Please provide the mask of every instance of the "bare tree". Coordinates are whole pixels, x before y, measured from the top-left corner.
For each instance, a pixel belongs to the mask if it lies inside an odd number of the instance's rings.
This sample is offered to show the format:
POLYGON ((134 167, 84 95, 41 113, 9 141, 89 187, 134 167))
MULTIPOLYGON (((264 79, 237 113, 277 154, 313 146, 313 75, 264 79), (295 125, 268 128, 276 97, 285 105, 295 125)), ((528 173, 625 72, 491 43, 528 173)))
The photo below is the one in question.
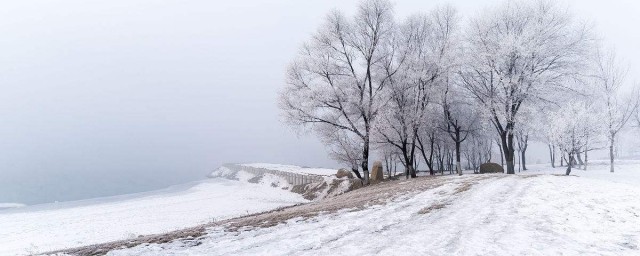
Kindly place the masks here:
POLYGON ((394 27, 392 4, 385 0, 368 0, 360 3, 357 13, 352 20, 348 20, 342 13, 335 11, 328 15, 323 25, 308 43, 304 45, 299 55, 289 67, 287 75, 287 85, 280 95, 280 107, 283 111, 287 121, 292 125, 310 127, 316 131, 329 130, 338 130, 346 132, 359 139, 361 166, 364 182, 368 184, 369 171, 368 166, 372 125, 377 117, 383 101, 382 91, 389 81, 393 72, 387 72, 384 61, 389 59, 386 55, 392 52, 387 49, 392 42, 394 27))
POLYGON ((387 171, 388 177, 393 177, 395 176, 395 172, 397 168, 397 163, 399 159, 400 161, 400 155, 395 147, 385 143, 381 144, 380 145, 379 152, 380 152, 385 163, 385 167, 387 171))
MULTIPOLYGON (((418 57, 422 62, 422 86, 436 87, 440 91, 444 85, 444 88, 451 77, 451 73, 459 64, 460 51, 459 24, 459 18, 456 10, 450 6, 446 5, 437 8, 432 11, 428 18, 431 25, 429 31, 426 31, 428 35, 423 48, 425 52, 418 57)), ((429 169, 431 175, 434 175, 434 159, 435 147, 441 140, 436 137, 444 134, 437 130, 441 119, 442 107, 426 105, 424 109, 425 113, 422 121, 424 122, 417 134, 418 148, 423 158, 429 169)))
MULTIPOLYGON (((390 60, 386 63, 402 63, 399 69, 387 69, 388 72, 395 72, 395 76, 390 76, 389 84, 386 88, 389 96, 386 107, 382 114, 376 127, 382 141, 396 147, 401 153, 406 176, 416 177, 416 167, 418 163, 415 158, 417 147, 421 150, 429 167, 432 162, 426 158, 425 148, 419 138, 420 131, 428 128, 431 117, 430 106, 434 87, 438 85, 452 64, 452 54, 454 50, 454 36, 456 24, 456 12, 450 7, 436 8, 430 15, 417 15, 410 18, 402 26, 396 38, 397 47, 396 54, 391 54, 387 56, 398 56, 396 61, 390 60)), ((388 65, 393 68, 398 65, 388 65)))
POLYGON ((479 115, 474 110, 475 106, 469 103, 470 101, 463 96, 461 91, 454 89, 454 85, 447 84, 444 89, 444 95, 441 104, 443 110, 444 124, 442 128, 450 137, 454 143, 456 172, 460 175, 462 175, 461 161, 461 143, 465 141, 469 135, 476 127, 479 115))
MULTIPOLYGON (((637 108, 636 109, 635 119, 636 121, 636 128, 640 129, 640 107, 639 107, 637 108)), ((636 85, 636 88, 640 87, 640 86, 636 85)), ((639 96, 637 97, 640 97, 640 94, 635 94, 639 96)))
POLYGON ((526 154, 531 136, 537 132, 535 127, 541 123, 541 118, 537 115, 535 110, 531 108, 523 108, 520 110, 520 114, 518 118, 518 124, 515 128, 515 136, 518 150, 520 154, 520 164, 523 170, 527 170, 526 163, 526 154))
POLYGON ((474 173, 478 173, 480 165, 484 163, 490 162, 492 157, 493 145, 492 136, 490 136, 484 128, 480 128, 473 131, 470 135, 471 136, 470 141, 466 144, 465 149, 463 152, 469 166, 474 172, 474 173))
POLYGON ((567 154, 567 166, 566 175, 570 175, 573 165, 577 163, 576 158, 577 154, 588 152, 592 148, 594 137, 601 133, 600 116, 596 110, 599 106, 589 103, 593 101, 586 99, 578 99, 568 102, 551 114, 549 128, 551 136, 554 142, 563 152, 567 154))
POLYGON ((359 171, 359 167, 362 160, 362 156, 360 152, 359 138, 353 138, 353 135, 341 129, 323 129, 322 139, 326 145, 329 145, 330 153, 330 157, 339 162, 348 165, 356 176, 357 177, 364 182, 364 178, 359 171))
POLYGON ((526 165, 526 152, 528 145, 529 139, 529 135, 528 131, 518 130, 516 132, 516 137, 518 149, 521 155, 520 158, 520 163, 522 167, 522 170, 527 170, 526 165))
POLYGON ((625 81, 627 73, 627 69, 621 67, 621 65, 616 59, 615 52, 611 51, 606 52, 598 51, 596 62, 596 72, 595 76, 596 80, 595 84, 604 100, 604 108, 606 113, 604 120, 606 124, 610 163, 610 172, 614 173, 614 160, 615 156, 614 151, 617 137, 619 133, 625 126, 636 110, 639 104, 637 97, 628 97, 624 99, 619 96, 621 88, 625 81))
POLYGON ((587 27, 578 23, 567 13, 550 1, 510 1, 493 10, 489 10, 473 20, 468 32, 467 51, 468 61, 460 73, 466 87, 475 97, 489 117, 499 135, 507 166, 507 173, 514 174, 514 140, 517 118, 522 107, 528 105, 544 104, 550 101, 549 97, 559 92, 568 91, 563 82, 583 69, 585 56, 590 47, 590 34, 587 27))
POLYGON ((428 168, 431 176, 435 174, 435 169, 434 158, 436 142, 436 131, 434 127, 430 126, 424 126, 418 131, 418 135, 416 136, 417 146, 428 168))

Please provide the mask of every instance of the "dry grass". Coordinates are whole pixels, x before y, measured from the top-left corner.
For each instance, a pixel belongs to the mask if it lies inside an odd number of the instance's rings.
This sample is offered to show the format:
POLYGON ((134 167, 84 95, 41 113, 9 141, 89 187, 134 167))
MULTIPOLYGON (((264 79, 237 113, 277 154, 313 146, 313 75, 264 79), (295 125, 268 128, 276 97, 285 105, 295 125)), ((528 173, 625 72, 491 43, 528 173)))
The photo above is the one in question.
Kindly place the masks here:
POLYGON ((418 210, 418 214, 427 214, 435 210, 438 210, 444 208, 449 204, 447 203, 438 203, 424 208, 419 211, 418 210))

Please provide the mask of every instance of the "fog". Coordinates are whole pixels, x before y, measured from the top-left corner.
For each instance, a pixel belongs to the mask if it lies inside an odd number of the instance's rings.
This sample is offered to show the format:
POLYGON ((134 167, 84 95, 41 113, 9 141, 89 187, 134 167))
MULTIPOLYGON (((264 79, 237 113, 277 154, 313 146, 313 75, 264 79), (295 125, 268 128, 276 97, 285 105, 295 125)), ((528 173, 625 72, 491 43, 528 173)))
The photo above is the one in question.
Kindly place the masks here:
MULTIPOLYGON (((295 1, 176 1, 170 0, 40 1, 6 1, 0 4, 0 175, 0 202, 16 202, 30 204, 80 199, 156 189, 203 178, 213 169, 225 162, 268 162, 315 166, 338 167, 337 163, 329 159, 323 146, 312 136, 289 128, 281 123, 276 101, 279 90, 283 86, 285 69, 302 44, 316 29, 330 10, 336 8, 349 13, 354 11, 357 1, 321 0, 295 1)), ((608 45, 615 45, 620 54, 631 66, 629 79, 633 81, 638 71, 640 36, 636 27, 640 22, 640 8, 636 1, 572 1, 567 3, 578 16, 592 20, 608 45)), ((395 1, 397 17, 404 17, 417 11, 427 11, 437 4, 450 3, 459 8, 465 18, 498 1, 395 1)), ((541 146, 532 151, 532 160, 547 161, 545 148, 541 146)))

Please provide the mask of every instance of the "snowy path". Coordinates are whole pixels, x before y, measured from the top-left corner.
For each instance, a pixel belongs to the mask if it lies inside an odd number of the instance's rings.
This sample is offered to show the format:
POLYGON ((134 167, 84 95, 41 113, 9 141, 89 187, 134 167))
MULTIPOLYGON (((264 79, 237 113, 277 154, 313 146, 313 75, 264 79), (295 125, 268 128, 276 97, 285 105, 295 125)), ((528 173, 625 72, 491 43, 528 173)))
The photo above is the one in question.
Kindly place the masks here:
POLYGON ((0 255, 23 255, 131 238, 141 235, 161 233, 210 222, 268 210, 287 205, 306 202, 300 195, 266 185, 261 185, 223 179, 211 179, 199 183, 192 187, 176 191, 162 191, 117 201, 81 203, 60 209, 57 205, 29 207, 22 208, 16 211, 0 212, 0 255))
POLYGON ((530 177, 522 176, 497 176, 480 181, 465 192, 463 188, 472 175, 467 175, 434 189, 425 191, 409 198, 398 198, 385 205, 376 205, 360 211, 341 211, 337 213, 323 215, 307 220, 295 219, 283 224, 268 228, 258 228, 237 232, 225 232, 218 228, 210 231, 199 246, 187 247, 180 241, 164 244, 143 245, 126 250, 112 251, 109 255, 558 255, 638 255, 640 243, 640 187, 588 178, 544 175, 530 177), (442 209, 434 209, 424 215, 418 212, 434 205, 444 205, 442 209))

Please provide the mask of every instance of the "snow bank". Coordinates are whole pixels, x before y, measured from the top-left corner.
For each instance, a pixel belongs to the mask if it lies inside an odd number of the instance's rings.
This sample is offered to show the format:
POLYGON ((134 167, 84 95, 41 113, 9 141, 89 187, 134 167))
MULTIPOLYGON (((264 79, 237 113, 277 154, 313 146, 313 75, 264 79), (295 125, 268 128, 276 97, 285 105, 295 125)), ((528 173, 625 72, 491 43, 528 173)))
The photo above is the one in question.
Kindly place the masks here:
POLYGON ((289 190, 303 195, 305 199, 312 200, 317 200, 341 194, 356 188, 361 184, 359 180, 343 178, 340 179, 335 176, 337 170, 318 168, 309 168, 290 165, 268 164, 259 163, 257 164, 226 164, 211 173, 209 177, 218 177, 247 182, 262 184, 289 190))
MULTIPOLYGON (((174 191, 160 191, 130 198, 98 203, 93 202, 43 205, 0 212, 0 255, 23 255, 131 238, 141 235, 162 233, 206 223, 269 210, 306 201, 301 195, 264 185, 216 178, 200 182, 186 188, 174 191)), ((278 182, 276 178, 268 182, 278 182)))

